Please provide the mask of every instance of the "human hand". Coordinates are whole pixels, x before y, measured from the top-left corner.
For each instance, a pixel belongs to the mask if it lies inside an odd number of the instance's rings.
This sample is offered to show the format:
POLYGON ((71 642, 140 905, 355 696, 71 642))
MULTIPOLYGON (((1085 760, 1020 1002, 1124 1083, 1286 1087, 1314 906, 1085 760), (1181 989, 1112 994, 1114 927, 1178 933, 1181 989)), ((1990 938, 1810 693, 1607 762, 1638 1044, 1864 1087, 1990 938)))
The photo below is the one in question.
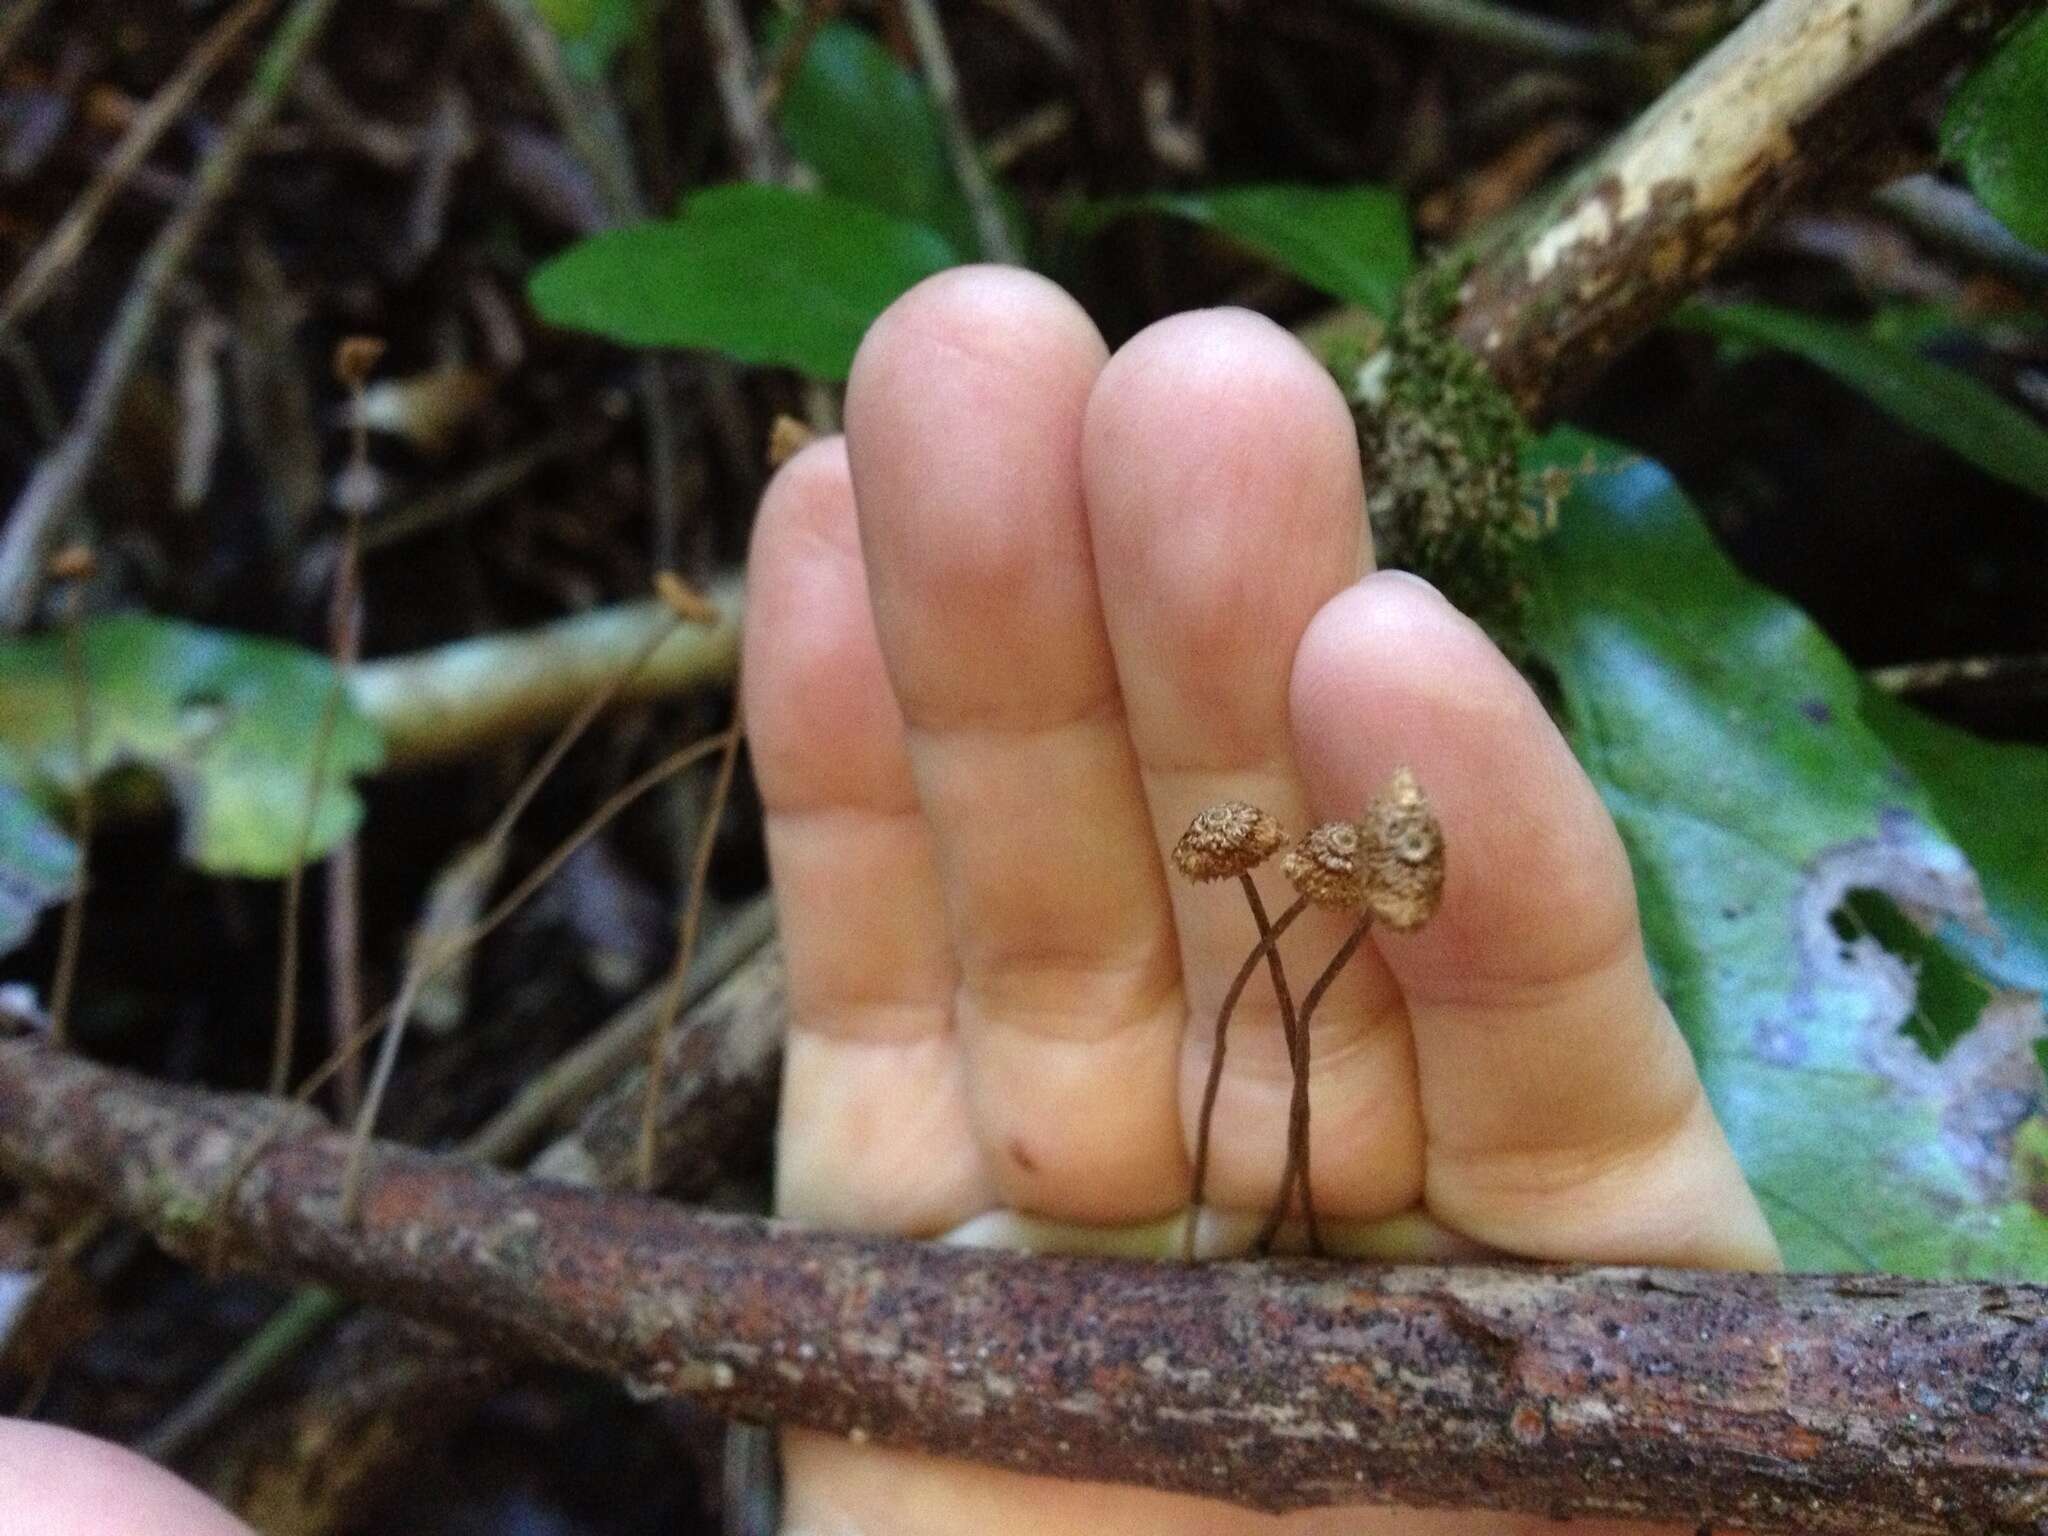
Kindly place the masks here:
MULTIPOLYGON (((1164 856, 1196 811, 1223 798, 1256 801, 1294 831, 1359 810, 1399 764, 1412 766, 1444 825, 1449 871, 1440 912, 1416 935, 1375 935, 1323 1003, 1313 1032, 1312 1161, 1317 1212, 1355 1248, 1714 1267, 1774 1267, 1777 1252, 1647 971, 1627 862, 1611 820, 1535 696, 1482 632, 1416 579, 1371 571, 1354 428, 1332 382, 1289 335, 1242 311, 1182 315, 1153 326, 1111 358, 1080 308, 1040 277, 985 267, 943 273, 895 304, 863 344, 848 392, 846 438, 812 445, 782 469, 764 499, 751 556, 743 689, 789 968, 792 1008, 778 1152, 778 1209, 826 1226, 932 1236, 995 1209, 1096 1228, 1169 1221, 1188 1204, 1190 1148, 1218 1000, 1254 938, 1242 902, 1167 878, 1164 856)), ((1383 1511, 1323 1511, 1279 1521, 1180 1496, 1038 1479, 792 1432, 784 1439, 792 1533, 1496 1531, 1524 1521, 1383 1511)), ((1254 984, 1238 1006, 1216 1116, 1205 1203, 1257 1217, 1278 1187, 1287 1131, 1291 1071, 1270 989, 1254 984)), ((1282 942, 1293 976, 1313 976, 1345 935, 1343 919, 1315 911, 1282 942)))

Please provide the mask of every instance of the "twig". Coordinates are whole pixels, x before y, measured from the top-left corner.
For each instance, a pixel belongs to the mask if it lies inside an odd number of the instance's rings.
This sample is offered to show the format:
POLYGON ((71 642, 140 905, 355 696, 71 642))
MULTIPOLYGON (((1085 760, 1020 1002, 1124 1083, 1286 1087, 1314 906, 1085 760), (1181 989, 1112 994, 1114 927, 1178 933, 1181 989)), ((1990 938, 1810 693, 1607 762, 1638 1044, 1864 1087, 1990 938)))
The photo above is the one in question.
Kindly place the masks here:
POLYGON ((805 6, 769 59, 757 93, 759 111, 766 117, 774 115, 819 31, 843 9, 843 0, 807 0, 805 6))
POLYGON ((1872 669, 1865 675, 1870 683, 1884 692, 1901 695, 1945 691, 1961 685, 2009 685, 2017 691, 2041 691, 2048 688, 2048 654, 1953 658, 1904 663, 1872 669))
POLYGON ((91 570, 91 554, 81 549, 66 575, 68 586, 64 624, 64 657, 72 704, 74 757, 79 782, 74 837, 78 857, 73 889, 64 914, 49 1007, 51 1040, 61 1046, 68 1042, 71 1007, 82 947, 90 878, 90 858, 96 802, 91 754, 92 725, 89 679, 84 651, 83 612, 86 580, 91 570))
POLYGON ((540 469, 557 459, 593 447, 593 434, 581 426, 566 426, 555 430, 522 447, 512 449, 452 483, 428 491, 402 505, 380 514, 364 528, 364 553, 378 552, 472 515, 518 487, 540 469))
MULTIPOLYGON (((517 786, 480 842, 464 855, 466 870, 477 880, 488 878, 481 872, 498 870, 504 848, 517 822, 567 753, 673 632, 676 621, 671 617, 669 624, 656 626, 620 669, 591 694, 517 786)), ((356 1117, 358 1142, 368 1141, 415 1004, 424 986, 469 951, 497 924, 488 918, 436 943, 423 943, 407 969, 387 1017, 384 1042, 375 1066, 369 1096, 348 1095, 347 1113, 356 1117)), ((352 1030, 361 1008, 353 1007, 341 1017, 352 1030)))
POLYGON ((497 928, 564 864, 570 856, 639 797, 723 745, 724 736, 703 739, 672 753, 619 788, 483 918, 407 972, 398 995, 385 1014, 382 1044, 356 1125, 344 1195, 345 1216, 353 1218, 371 1145, 370 1137, 395 1067, 398 1048, 419 990, 458 956, 497 928))
POLYGON ((677 951, 657 1022, 650 1038, 638 1156, 638 1188, 650 1193, 658 1183, 657 1141, 662 1091, 662 1064, 675 1023, 683 1008, 685 992, 697 946, 711 861, 735 774, 744 727, 736 692, 733 716, 723 738, 715 779, 703 814, 679 922, 677 951))
POLYGON ((1891 183, 1873 194, 1873 203, 1916 237, 2031 291, 2048 290, 2048 254, 2017 238, 1968 191, 1929 175, 1912 175, 1891 183))
MULTIPOLYGON (((299 1088, 289 1108, 302 1109, 323 1084, 411 1009, 418 991, 470 948, 494 931, 559 870, 571 855, 644 794, 697 761, 719 745, 722 738, 711 737, 678 750, 618 788, 486 915, 438 950, 427 962, 408 971, 400 994, 391 1005, 366 1019, 299 1088)), ((359 1124, 373 1122, 384 1087, 373 1080, 370 1098, 359 1115, 359 1124)), ((247 1165, 237 1165, 222 1182, 218 1198, 223 1205, 247 1171, 247 1165)), ((378 1077, 388 1082, 387 1058, 380 1055, 378 1077)), ((245 1154, 252 1160, 268 1143, 261 1139, 245 1154)), ((364 1163, 359 1152, 354 1174, 357 1178, 364 1163)), ((211 1211, 206 1222, 217 1229, 220 1225, 211 1211)), ((279 1131, 290 1122, 281 1119, 272 1129, 279 1131)))
MULTIPOLYGON (((664 1180, 686 1199, 703 1194, 733 1165, 743 1148, 765 1143, 782 1024, 781 993, 774 966, 758 958, 773 934, 772 906, 764 898, 720 931, 689 978, 690 1029, 669 1058, 662 1122, 673 1129, 660 1143, 664 1180)), ((418 1329, 378 1313, 356 1330, 380 1341, 380 1347, 353 1351, 336 1366, 323 1360, 319 1379, 297 1400, 295 1419, 331 1426, 334 1399, 345 1395, 358 1411, 405 1423, 429 1404, 441 1416, 477 1401, 461 1383, 494 1381, 497 1373, 473 1359, 419 1346, 418 1329), (372 1406, 356 1373, 357 1356, 364 1353, 382 1361, 382 1401, 372 1406)), ((637 1060, 662 1000, 651 990, 520 1090, 516 1097, 460 1145, 464 1157, 501 1164, 530 1152, 549 1127, 577 1111, 637 1060)), ((198 1442, 348 1311, 349 1301, 329 1291, 311 1288, 294 1297, 135 1447, 144 1454, 168 1462, 198 1442)), ((617 1188, 629 1183, 633 1161, 613 1149, 637 1145, 638 1097, 613 1093, 541 1154, 538 1165, 560 1178, 587 1171, 589 1184, 617 1188)), ((300 1435, 268 1416, 253 1433, 264 1449, 247 1453, 288 1460, 314 1456, 332 1435, 300 1435)), ((355 1485, 374 1480, 377 1440, 353 1450, 348 1463, 355 1485)), ((311 1521, 272 1516, 260 1522, 267 1529, 313 1529, 311 1521)), ((326 1505, 345 1495, 331 1478, 321 1480, 317 1497, 326 1505)), ((411 1435, 388 1448, 393 1455, 417 1444, 411 1435)))
POLYGON ((595 179, 615 221, 622 222, 645 215, 645 208, 634 172, 622 114, 599 82, 579 80, 569 69, 556 34, 532 0, 489 0, 490 6, 513 43, 526 70, 548 104, 549 112, 577 155, 595 179))
POLYGON ((410 655, 364 662, 350 681, 354 701, 385 738, 388 766, 401 769, 439 761, 554 724, 575 714, 659 628, 673 631, 620 692, 621 701, 646 703, 730 680, 736 662, 740 589, 736 578, 712 583, 708 593, 726 618, 718 626, 675 629, 669 611, 652 599, 601 609, 526 631, 478 637, 410 655))
POLYGON ((174 75, 133 119, 89 186, 26 261, 0 298, 0 330, 13 327, 42 300, 52 283, 89 243, 105 210, 166 131, 276 0, 244 0, 221 16, 193 48, 174 75))
POLYGON ((789 157, 765 109, 757 80, 758 70, 747 22, 736 0, 703 0, 704 27, 711 50, 713 76, 719 94, 725 125, 736 157, 748 180, 771 184, 788 182, 789 157))
MULTIPOLYGON (((622 113, 601 81, 579 81, 566 65, 556 33, 531 0, 489 0, 568 142, 595 180, 612 226, 643 220, 649 212, 634 164, 622 113)), ((639 391, 647 442, 654 563, 661 569, 672 565, 680 540, 681 503, 680 466, 684 457, 679 436, 682 413, 664 359, 650 353, 638 362, 639 391)))
POLYGON ((1590 29, 1548 16, 1484 0, 1346 0, 1350 6, 1392 22, 1566 70, 1589 72, 1639 90, 1654 88, 1659 67, 1653 54, 1620 29, 1590 29))
POLYGON ((1057 13, 1041 0, 980 0, 984 6, 1004 16, 1063 70, 1072 70, 1079 60, 1080 51, 1072 35, 1057 13))
POLYGON ((1804 193, 1863 141, 1895 124, 1899 101, 1955 64, 1987 50, 2028 0, 1768 0, 1543 205, 1507 222, 1471 253, 1451 318, 1453 329, 1533 420, 1557 412, 1590 384, 1619 352, 1660 319, 1750 235, 1804 193))
MULTIPOLYGON (((1149 1263, 1028 1256, 821 1232, 504 1175, 400 1147, 383 1147, 360 1227, 337 1219, 347 1141, 303 1116, 229 1202, 226 1252, 236 1266, 332 1287, 504 1347, 609 1373, 651 1392, 686 1395, 727 1416, 798 1425, 1035 1472, 1179 1489, 1271 1509, 1368 1502, 1898 1536, 1974 1531, 2035 1535, 2048 1507, 2038 1396, 2048 1365, 2048 1287, 1618 1269, 1149 1263)), ((179 1252, 205 1244, 202 1212, 225 1165, 276 1122, 274 1104, 150 1083, 22 1038, 0 1042, 0 1164, 18 1178, 90 1192, 179 1252)))
MULTIPOLYGON (((347 686, 338 669, 323 696, 322 706, 309 747, 309 768, 300 818, 283 889, 274 1024, 268 1092, 281 1097, 289 1088, 297 1034, 297 997, 300 963, 304 873, 319 807, 325 793, 329 752, 347 686)), ((351 536, 346 542, 336 586, 353 592, 356 543, 351 536)), ((351 530, 360 521, 351 517, 351 530)))
POLYGON ((0 630, 22 630, 33 618, 44 556, 59 529, 75 510, 117 420, 122 399, 155 333, 171 288, 286 95, 293 74, 317 42, 337 0, 294 0, 256 65, 251 84, 195 173, 188 196, 148 247, 94 364, 80 409, 64 438, 38 465, 0 531, 0 630))
POLYGON ((991 261, 1017 265, 1023 258, 1006 220, 1001 203, 965 118, 958 74, 933 0, 899 0, 942 130, 954 176, 969 207, 982 255, 991 261))
MULTIPOLYGON (((268 1090, 274 1097, 286 1094, 296 1051, 297 1009, 304 869, 326 783, 329 751, 343 699, 347 695, 354 657, 362 541, 360 506, 344 507, 346 521, 342 552, 331 595, 330 626, 332 676, 315 730, 302 811, 284 887, 273 1046, 268 1090)), ((349 462, 359 482, 368 471, 367 426, 361 410, 363 388, 386 346, 381 339, 363 336, 344 337, 334 353, 334 371, 356 405, 349 462)), ((341 1097, 351 1109, 359 1085, 354 1053, 342 1053, 341 1097)), ((330 1035, 345 1037, 359 1011, 354 1007, 330 1017, 330 1035)), ((354 956, 351 942, 346 980, 336 980, 337 995, 354 995, 354 956)), ((354 922, 353 889, 343 893, 350 908, 341 921, 354 922)))

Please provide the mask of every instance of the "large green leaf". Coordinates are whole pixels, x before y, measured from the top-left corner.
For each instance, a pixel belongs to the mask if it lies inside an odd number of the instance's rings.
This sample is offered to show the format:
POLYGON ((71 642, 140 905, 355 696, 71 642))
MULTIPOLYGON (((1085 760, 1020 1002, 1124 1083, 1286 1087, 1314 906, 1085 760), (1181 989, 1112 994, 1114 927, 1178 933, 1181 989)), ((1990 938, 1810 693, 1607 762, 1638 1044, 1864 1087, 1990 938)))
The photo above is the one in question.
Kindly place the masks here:
MULTIPOLYGON (((82 644, 91 724, 87 765, 94 780, 117 770, 142 769, 162 780, 182 810, 184 853, 197 866, 221 874, 269 877, 287 870, 302 826, 319 728, 333 686, 334 670, 326 658, 287 644, 141 615, 120 615, 89 624, 82 644)), ((79 792, 74 700, 59 636, 0 643, 0 778, 45 799, 67 798, 79 792)), ((382 744, 374 728, 344 696, 336 707, 308 854, 322 853, 356 826, 362 810, 349 781, 381 762, 382 744)))
POLYGON ((78 861, 75 847, 26 794, 9 783, 0 782, 0 957, 26 941, 42 910, 67 898, 76 880, 78 861))
POLYGON ((1858 328, 1798 312, 1756 304, 1690 305, 1677 312, 1675 323, 1742 344, 1770 346, 1794 353, 1859 391, 1904 424, 1946 446, 1987 473, 2048 500, 2048 428, 1977 379, 1858 328))
POLYGON ((1174 214, 1217 230, 1332 297, 1362 305, 1391 319, 1414 262, 1413 241, 1400 197, 1387 188, 1367 184, 1337 188, 1274 184, 1186 193, 1163 193, 1106 204, 1084 222, 1084 228, 1129 211, 1146 209, 1174 214))
POLYGON ((570 248, 534 272, 529 289, 536 310, 554 324, 587 330, 630 345, 713 349, 748 363, 787 366, 823 379, 845 379, 860 338, 880 312, 917 281, 957 262, 951 247, 931 229, 841 197, 762 185, 728 185, 691 197, 677 218, 598 234, 570 248))
POLYGON ((2017 236, 2048 249, 2048 11, 2021 25, 2012 37, 1956 91, 1942 125, 1944 151, 1962 166, 1975 193, 2017 236))
POLYGON ((1538 551, 1528 612, 1533 649, 1558 679, 1570 738, 1613 812, 1632 857, 1652 960, 1724 1123, 1794 1266, 2048 1278, 2048 1216, 2027 1198, 2039 1166, 2022 1148, 2040 1129, 2039 996, 1976 988, 1982 1016, 1933 1031, 1954 1039, 1937 1062, 1916 1042, 1919 1011, 1954 1003, 1919 991, 1913 963, 1858 927, 1852 895, 1873 892, 1922 919, 1991 927, 1978 878, 1943 822, 1943 808, 1864 721, 1859 676, 1807 618, 1737 573, 1664 471, 1575 434, 1556 433, 1540 449, 1541 465, 1574 472, 1557 531, 1538 551))
POLYGON ((791 149, 818 177, 823 189, 900 218, 922 222, 941 233, 959 257, 978 249, 974 221, 951 168, 938 115, 924 86, 864 29, 843 21, 822 27, 811 40, 780 104, 779 120, 791 149))

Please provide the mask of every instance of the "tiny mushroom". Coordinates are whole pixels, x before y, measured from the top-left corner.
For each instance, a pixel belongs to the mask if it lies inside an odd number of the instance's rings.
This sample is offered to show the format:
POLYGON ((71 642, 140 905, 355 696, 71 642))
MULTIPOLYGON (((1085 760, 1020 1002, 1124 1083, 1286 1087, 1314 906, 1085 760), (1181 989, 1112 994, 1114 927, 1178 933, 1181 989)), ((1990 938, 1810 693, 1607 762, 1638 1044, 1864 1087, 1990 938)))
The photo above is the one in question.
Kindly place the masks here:
POLYGON ((1205 809, 1195 817, 1171 853, 1176 869, 1189 880, 1203 882, 1243 875, 1262 864, 1283 846, 1287 837, 1276 820, 1260 808, 1245 801, 1225 801, 1205 809))

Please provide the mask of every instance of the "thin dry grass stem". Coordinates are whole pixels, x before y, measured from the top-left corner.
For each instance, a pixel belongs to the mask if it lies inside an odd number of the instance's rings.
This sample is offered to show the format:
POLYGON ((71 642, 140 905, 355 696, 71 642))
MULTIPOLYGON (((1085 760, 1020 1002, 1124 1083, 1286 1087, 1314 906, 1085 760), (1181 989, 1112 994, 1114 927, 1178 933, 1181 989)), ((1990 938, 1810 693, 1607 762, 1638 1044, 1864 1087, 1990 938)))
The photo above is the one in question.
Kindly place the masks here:
POLYGON ((90 549, 76 545, 52 560, 52 574, 68 583, 64 617, 64 656, 73 714, 73 746, 78 778, 74 835, 78 858, 73 889, 65 909, 51 991, 50 1024, 52 1039, 61 1046, 68 1040, 70 1015, 82 947, 90 871, 90 851, 94 828, 95 808, 90 750, 91 740, 90 686, 84 651, 84 591, 94 563, 90 549))
MULTIPOLYGON (((298 1001, 305 866, 326 781, 331 744, 347 686, 347 657, 340 652, 358 599, 362 520, 356 508, 345 508, 343 544, 332 597, 333 629, 332 674, 312 741, 307 785, 286 877, 281 920, 274 1027, 268 1087, 271 1097, 281 1096, 288 1090, 297 1043, 298 1001)), ((356 336, 338 343, 333 360, 334 373, 360 404, 363 385, 385 347, 379 339, 356 336)), ((351 461, 359 470, 367 461, 367 435, 359 409, 351 444, 351 461)))
POLYGON ((744 720, 736 691, 732 720, 719 741, 721 755, 717 772, 698 835, 688 887, 679 922, 677 951, 654 1030, 650 1034, 636 1167, 638 1186, 650 1193, 657 1180, 657 1139, 666 1046, 680 1013, 699 936, 704 899, 716 833, 729 798, 744 732, 744 720))
POLYGON ((400 991, 378 1020, 367 1022, 358 1035, 382 1030, 383 1038, 367 1094, 359 1112, 342 1196, 344 1213, 352 1221, 359 1206, 361 1180, 369 1142, 391 1079, 411 1009, 423 987, 498 927, 531 897, 572 855, 642 795, 724 745, 723 735, 697 741, 669 755, 622 786, 474 925, 419 956, 402 981, 400 991))
POLYGON ((942 134, 956 182, 970 210, 981 254, 989 261, 1018 265, 1023 260, 993 183, 967 121, 958 74, 938 11, 932 0, 897 0, 939 119, 942 134))
POLYGON ((842 11, 844 0, 809 0, 763 68, 763 77, 756 93, 758 109, 763 115, 771 115, 776 111, 820 30, 842 11))
MULTIPOLYGON (((359 842, 352 833, 332 848, 325 864, 328 965, 328 1030, 330 1049, 341 1044, 362 1010, 360 952, 361 914, 359 842)), ((346 338, 337 349, 334 367, 353 401, 350 459, 353 483, 361 483, 369 468, 368 422, 362 407, 368 380, 384 351, 384 342, 367 336, 346 338)), ((337 582, 332 594, 329 619, 331 660, 342 688, 349 688, 360 650, 364 603, 357 584, 337 582)), ((336 1080, 336 1104, 343 1118, 354 1114, 360 1102, 362 1085, 357 1058, 351 1055, 336 1080)), ((354 542, 353 563, 359 574, 363 552, 361 509, 353 505, 343 508, 349 519, 345 537, 354 542)))

